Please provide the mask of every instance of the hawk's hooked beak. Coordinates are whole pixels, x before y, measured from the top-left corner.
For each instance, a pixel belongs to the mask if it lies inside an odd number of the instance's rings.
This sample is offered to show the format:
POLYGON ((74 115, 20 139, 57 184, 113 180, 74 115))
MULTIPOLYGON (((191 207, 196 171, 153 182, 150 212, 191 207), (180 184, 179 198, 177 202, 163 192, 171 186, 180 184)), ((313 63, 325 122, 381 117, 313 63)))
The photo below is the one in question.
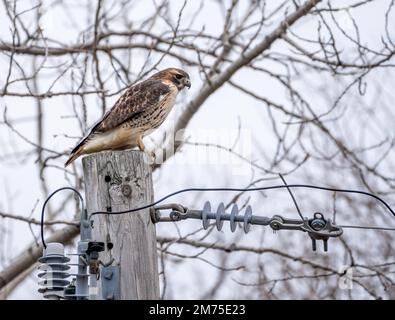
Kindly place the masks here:
POLYGON ((191 81, 188 79, 186 79, 185 84, 186 88, 187 86, 189 90, 191 87, 191 81))

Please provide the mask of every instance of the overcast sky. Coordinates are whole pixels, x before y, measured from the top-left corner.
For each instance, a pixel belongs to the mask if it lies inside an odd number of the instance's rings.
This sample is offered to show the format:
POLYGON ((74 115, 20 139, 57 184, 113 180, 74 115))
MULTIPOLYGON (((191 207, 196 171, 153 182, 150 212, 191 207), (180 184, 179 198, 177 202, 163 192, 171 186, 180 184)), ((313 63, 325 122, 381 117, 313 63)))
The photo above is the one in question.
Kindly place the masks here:
MULTIPOLYGON (((247 157, 265 163, 265 159, 258 159, 262 150, 267 154, 274 152, 275 145, 270 144, 273 135, 264 105, 229 86, 225 85, 206 101, 199 112, 195 115, 188 129, 188 135, 191 141, 219 143, 231 147, 237 137, 239 124, 243 129, 236 149, 247 157)), ((251 181, 253 174, 249 165, 222 151, 220 160, 213 149, 185 147, 181 155, 167 163, 160 171, 154 174, 155 199, 182 187, 235 186, 244 187, 251 181)), ((4 126, 0 125, 1 162, 0 167, 0 209, 12 213, 39 218, 42 203, 46 195, 42 193, 34 155, 27 158, 7 157, 12 154, 31 152, 33 148, 4 126)), ((54 97, 43 100, 45 125, 44 146, 61 152, 74 147, 82 133, 75 118, 68 118, 72 113, 71 97, 54 97), (64 134, 76 138, 67 138, 64 134)), ((46 7, 54 6, 43 17, 41 24, 44 34, 50 38, 60 38, 62 42, 72 44, 78 41, 78 33, 86 27, 86 1, 68 1, 67 8, 56 5, 57 1, 44 1, 46 7)), ((306 96, 324 110, 330 106, 345 86, 327 75, 306 74, 295 80, 306 96)), ((7 106, 7 117, 15 124, 15 128, 32 141, 36 141, 36 123, 30 120, 36 116, 35 99, 5 97, 0 100, 1 114, 7 106)), ((13 257, 21 252, 32 240, 32 234, 27 224, 4 219, 0 223, 0 230, 7 229, 0 244, 0 268, 8 265, 13 257)), ((383 32, 382 18, 387 2, 383 0, 354 11, 353 16, 359 23, 362 42, 373 46, 380 41, 379 35, 383 32)), ((372 84, 363 97, 358 97, 357 88, 349 101, 362 101, 367 105, 392 102, 395 94, 388 82, 394 78, 384 70, 376 72, 367 78, 372 84), (376 96, 375 85, 380 85, 382 90, 380 96, 376 96)), ((191 100, 196 95, 204 80, 195 68, 190 67, 185 70, 191 74, 192 88, 180 95, 172 112, 160 129, 145 140, 148 146, 153 146, 151 138, 160 143, 163 132, 170 131, 186 102, 191 100)), ((283 89, 267 77, 263 77, 251 71, 240 71, 234 77, 235 82, 246 86, 281 103, 287 101, 283 89)), ((214 0, 207 2, 194 22, 194 28, 204 27, 208 33, 218 34, 222 31, 223 19, 214 0)), ((255 213, 270 215, 281 212, 285 208, 289 208, 289 197, 277 195, 274 199, 261 195, 252 196, 251 203, 255 213)), ((200 209, 206 200, 211 200, 215 206, 220 202, 229 200, 232 195, 205 194, 199 196, 189 194, 176 197, 175 201, 193 205, 200 209)), ((199 294, 198 277, 193 277, 188 284, 181 282, 169 290, 174 297, 194 298, 199 294)), ((41 298, 37 291, 37 279, 32 275, 11 295, 12 299, 41 298)), ((71 184, 60 170, 53 168, 45 171, 50 191, 71 184)), ((205 264, 186 262, 174 271, 187 278, 190 273, 205 275, 205 264)), ((88 125, 95 123, 100 118, 99 98, 91 95, 88 101, 88 125)), ((0 38, 4 41, 11 41, 9 21, 6 17, 2 3, 0 6, 0 38)), ((307 37, 317 31, 311 19, 307 18, 298 23, 292 30, 307 37)), ((139 1, 130 14, 130 21, 137 20, 153 7, 150 1, 139 1)), ((367 124, 373 143, 389 132, 375 122, 371 127, 367 124)), ((296 172, 288 178, 288 182, 319 182, 321 174, 326 174, 321 171, 309 181, 298 181, 299 176, 307 177, 305 172, 296 172)), ((189 1, 181 21, 183 25, 188 25, 191 13, 198 5, 198 1, 189 1)), ((262 231, 247 235, 237 235, 239 243, 250 243, 263 236, 262 231)), ((0 88, 4 83, 4 77, 8 69, 8 59, 4 55, 0 59, 0 88)), ((276 248, 283 248, 284 243, 267 231, 264 238, 276 248)), ((169 225, 158 225, 158 235, 174 235, 176 229, 169 225)), ((332 180, 341 184, 350 181, 345 173, 331 172, 332 180)), ((158 69, 181 65, 176 59, 165 57, 158 69)), ((360 124, 351 123, 343 128, 345 134, 361 130, 360 124)), ((352 20, 345 14, 338 19, 344 27, 352 28, 352 20)), ((196 229, 198 222, 182 223, 183 232, 196 229)), ((74 214, 73 207, 69 205, 62 215, 63 219, 71 219, 74 214)), ((18 12, 30 6, 36 1, 18 1, 18 12)), ((277 25, 274 20, 272 25, 263 28, 261 39, 277 25)), ((174 18, 176 20, 182 1, 174 1, 174 18)), ((227 237, 234 237, 225 225, 226 232, 217 235, 221 241, 227 237)), ((40 92, 47 91, 45 76, 43 71, 40 92)), ((294 235, 293 239, 300 242, 309 241, 304 235, 294 235)), ((144 56, 134 59, 135 67, 143 62, 144 56)), ((13 91, 27 91, 23 86, 12 86, 13 91)), ((30 59, 26 58, 24 68, 31 71, 30 59)), ((387 116, 379 114, 374 115, 388 124, 387 116)), ((118 96, 108 98, 107 106, 111 106, 118 96)), ((59 166, 63 166, 66 156, 54 162, 59 166)), ((68 85, 63 81, 54 87, 61 89, 68 85)), ((354 232, 355 241, 359 241, 362 233, 354 232)), ((299 252, 296 246, 288 249, 291 253, 299 252)), ((32 227, 36 236, 40 230, 36 227, 32 227)), ((27 14, 23 19, 32 19, 32 14, 27 14)), ((358 112, 359 105, 353 105, 354 112, 358 112)), ((77 166, 81 172, 81 161, 77 160, 77 166)), ((57 207, 59 200, 54 200, 53 206, 57 207)), ((232 293, 222 293, 227 297, 232 297, 232 293)), ((53 82, 48 75, 48 86, 53 82)), ((344 52, 349 50, 345 41, 344 52)), ((358 185, 347 185, 351 187, 362 187, 358 185)), ((310 209, 308 202, 304 208, 310 209)), ((275 1, 268 1, 271 6, 275 1)), ((113 7, 108 3, 108 10, 113 7)), ((274 49, 281 51, 281 46, 274 49)), ((312 168, 318 163, 311 163, 312 168)))

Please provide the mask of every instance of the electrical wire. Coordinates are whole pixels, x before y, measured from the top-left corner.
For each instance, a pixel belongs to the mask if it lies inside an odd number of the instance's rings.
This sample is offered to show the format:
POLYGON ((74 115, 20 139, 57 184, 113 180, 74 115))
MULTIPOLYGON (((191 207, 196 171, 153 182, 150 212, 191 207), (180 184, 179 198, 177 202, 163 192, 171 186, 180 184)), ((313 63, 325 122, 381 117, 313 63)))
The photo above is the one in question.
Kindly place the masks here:
POLYGON ((347 225, 339 225, 339 227, 343 228, 366 229, 378 230, 391 231, 395 231, 395 228, 387 227, 369 226, 365 226, 347 225))
MULTIPOLYGON (((278 185, 262 187, 246 188, 189 188, 178 190, 163 197, 158 200, 146 205, 131 209, 113 212, 105 211, 98 211, 90 213, 88 219, 89 221, 95 215, 118 215, 140 211, 155 206, 164 201, 179 194, 190 192, 247 192, 282 189, 287 188, 289 192, 291 188, 301 188, 314 189, 334 192, 358 194, 371 197, 382 203, 391 214, 395 217, 395 212, 383 199, 371 193, 358 190, 333 188, 314 185, 302 184, 291 184, 289 185, 285 183, 284 185, 278 185)), ((84 203, 82 195, 75 188, 69 187, 64 187, 56 190, 46 199, 43 205, 41 217, 41 238, 44 248, 46 248, 44 237, 44 216, 45 208, 49 200, 57 193, 63 190, 70 190, 75 192, 80 197, 82 212, 84 211, 84 203)), ((390 228, 372 227, 372 229, 393 230, 390 228)), ((361 226, 355 226, 355 228, 368 228, 361 226)), ((341 226, 347 228, 351 228, 354 226, 341 226)))
POLYGON ((287 188, 288 191, 291 197, 297 211, 302 220, 304 219, 300 209, 294 196, 291 190, 287 185, 287 184, 286 180, 285 179, 281 173, 279 173, 279 176, 280 178, 283 182, 285 186, 287 186, 287 188))
POLYGON ((158 200, 149 204, 139 207, 122 211, 115 212, 101 211, 97 211, 89 214, 89 221, 92 216, 101 214, 116 215, 134 212, 152 207, 176 195, 188 192, 248 192, 257 191, 272 190, 286 188, 305 188, 322 190, 343 193, 351 193, 364 195, 369 196, 377 200, 383 204, 391 213, 395 218, 395 212, 384 200, 377 196, 371 193, 363 191, 358 190, 346 189, 340 189, 313 185, 303 184, 287 184, 283 185, 279 185, 263 187, 245 188, 188 188, 179 190, 169 194, 158 200))
POLYGON ((43 205, 41 215, 41 225, 40 223, 41 231, 41 240, 44 248, 46 249, 47 246, 46 245, 44 237, 44 219, 45 209, 47 204, 52 197, 59 192, 65 190, 70 190, 76 193, 78 196, 81 202, 81 212, 84 212, 84 200, 80 192, 74 188, 70 187, 63 187, 61 188, 60 188, 51 193, 46 199, 43 205))

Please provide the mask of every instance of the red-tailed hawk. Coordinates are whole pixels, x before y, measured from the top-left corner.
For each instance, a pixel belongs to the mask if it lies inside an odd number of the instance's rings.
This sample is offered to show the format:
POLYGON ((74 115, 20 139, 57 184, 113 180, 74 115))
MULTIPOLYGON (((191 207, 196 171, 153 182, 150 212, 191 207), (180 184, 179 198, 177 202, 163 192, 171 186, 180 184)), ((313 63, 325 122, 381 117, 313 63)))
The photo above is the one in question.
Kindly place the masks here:
POLYGON ((161 125, 173 107, 177 94, 185 87, 190 88, 191 84, 189 75, 182 70, 174 68, 170 68, 161 71, 155 74, 148 79, 128 88, 115 104, 91 130, 89 134, 74 148, 65 164, 67 166, 80 156, 86 154, 107 150, 122 150, 137 147, 141 150, 145 149, 142 139, 143 137, 161 125))

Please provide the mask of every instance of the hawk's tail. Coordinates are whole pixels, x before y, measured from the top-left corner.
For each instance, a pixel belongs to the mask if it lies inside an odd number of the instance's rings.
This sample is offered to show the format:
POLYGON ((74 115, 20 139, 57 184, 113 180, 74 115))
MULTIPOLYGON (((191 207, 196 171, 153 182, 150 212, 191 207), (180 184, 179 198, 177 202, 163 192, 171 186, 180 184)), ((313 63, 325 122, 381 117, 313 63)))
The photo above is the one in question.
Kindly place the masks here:
POLYGON ((68 160, 66 161, 64 166, 66 167, 69 165, 81 155, 82 155, 84 150, 83 149, 85 144, 87 140, 88 139, 84 139, 73 149, 68 160))

